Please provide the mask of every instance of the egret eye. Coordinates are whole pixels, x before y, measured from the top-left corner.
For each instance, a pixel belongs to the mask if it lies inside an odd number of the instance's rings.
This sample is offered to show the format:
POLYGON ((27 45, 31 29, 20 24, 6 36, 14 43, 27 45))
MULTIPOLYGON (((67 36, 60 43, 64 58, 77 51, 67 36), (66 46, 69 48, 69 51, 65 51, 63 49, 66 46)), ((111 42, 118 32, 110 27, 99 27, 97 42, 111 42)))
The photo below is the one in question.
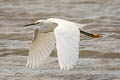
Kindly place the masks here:
POLYGON ((34 22, 34 24, 39 24, 41 22, 34 22))

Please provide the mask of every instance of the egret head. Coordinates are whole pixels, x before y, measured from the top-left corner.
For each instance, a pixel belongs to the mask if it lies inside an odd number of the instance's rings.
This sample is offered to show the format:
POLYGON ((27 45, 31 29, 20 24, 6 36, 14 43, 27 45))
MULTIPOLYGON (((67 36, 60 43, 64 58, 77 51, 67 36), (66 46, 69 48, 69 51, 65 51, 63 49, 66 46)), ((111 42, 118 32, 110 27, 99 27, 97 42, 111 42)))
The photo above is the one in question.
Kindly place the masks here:
POLYGON ((47 21, 45 20, 38 20, 30 24, 24 25, 25 26, 29 26, 38 24, 42 25, 47 21))

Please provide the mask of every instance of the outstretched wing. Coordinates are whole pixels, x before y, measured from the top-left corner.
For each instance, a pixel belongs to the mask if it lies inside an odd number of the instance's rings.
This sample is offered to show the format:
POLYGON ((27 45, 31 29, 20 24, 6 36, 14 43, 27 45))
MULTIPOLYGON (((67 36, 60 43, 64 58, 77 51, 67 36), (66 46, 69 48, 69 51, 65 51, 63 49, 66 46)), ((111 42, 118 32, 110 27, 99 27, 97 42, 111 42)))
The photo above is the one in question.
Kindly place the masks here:
POLYGON ((38 68, 40 65, 41 64, 46 60, 46 58, 50 56, 50 54, 54 48, 55 46, 55 37, 53 32, 45 33, 41 33, 37 30, 39 29, 37 27, 34 31, 34 37, 33 38, 31 47, 29 53, 27 62, 26 67, 34 68, 38 68))
POLYGON ((59 64, 61 69, 68 70, 73 68, 73 67, 76 63, 79 57, 79 48, 80 36, 80 32, 78 26, 72 25, 66 25, 62 26, 58 26, 54 31, 56 39, 56 45, 58 58, 59 64))

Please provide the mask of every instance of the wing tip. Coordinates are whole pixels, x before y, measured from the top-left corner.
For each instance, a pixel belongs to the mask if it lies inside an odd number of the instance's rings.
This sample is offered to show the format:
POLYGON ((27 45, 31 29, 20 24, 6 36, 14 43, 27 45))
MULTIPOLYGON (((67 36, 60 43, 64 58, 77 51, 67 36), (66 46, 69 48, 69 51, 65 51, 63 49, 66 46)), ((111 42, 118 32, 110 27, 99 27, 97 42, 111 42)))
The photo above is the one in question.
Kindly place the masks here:
POLYGON ((68 71, 73 69, 73 66, 68 67, 62 66, 60 66, 60 69, 63 70, 67 70, 68 71))

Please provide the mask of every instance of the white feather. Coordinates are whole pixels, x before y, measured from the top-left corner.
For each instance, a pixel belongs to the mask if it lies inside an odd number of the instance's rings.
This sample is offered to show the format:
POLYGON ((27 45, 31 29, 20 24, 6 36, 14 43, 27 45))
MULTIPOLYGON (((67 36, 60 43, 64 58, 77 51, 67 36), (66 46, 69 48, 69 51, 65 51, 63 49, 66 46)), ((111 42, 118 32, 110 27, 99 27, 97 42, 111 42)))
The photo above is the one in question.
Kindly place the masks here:
POLYGON ((72 69, 73 67, 76 63, 79 57, 79 48, 80 36, 80 32, 78 26, 76 26, 73 24, 67 23, 69 24, 66 24, 62 25, 62 24, 57 27, 54 31, 56 40, 56 45, 58 57, 59 64, 61 69, 68 70, 72 69))
POLYGON ((49 57, 50 54, 54 48, 55 44, 55 40, 54 33, 53 32, 45 33, 40 33, 37 29, 39 28, 36 28, 34 32, 34 36, 31 47, 29 53, 28 60, 26 66, 27 67, 34 68, 38 68, 40 65, 41 64, 45 61, 47 57, 49 57))

